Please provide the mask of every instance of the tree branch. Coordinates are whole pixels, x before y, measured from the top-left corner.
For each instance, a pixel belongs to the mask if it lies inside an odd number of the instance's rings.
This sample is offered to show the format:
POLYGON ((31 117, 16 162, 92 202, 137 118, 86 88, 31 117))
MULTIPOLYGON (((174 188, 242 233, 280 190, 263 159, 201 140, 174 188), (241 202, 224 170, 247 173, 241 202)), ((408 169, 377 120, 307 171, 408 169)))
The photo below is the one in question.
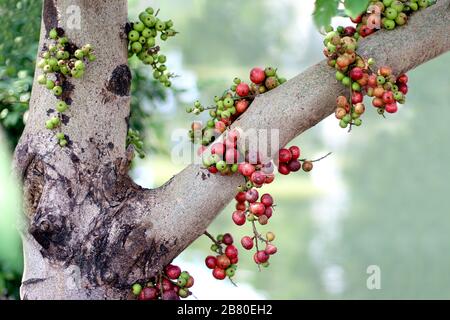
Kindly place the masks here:
MULTIPOLYGON (((344 87, 334 79, 334 71, 323 60, 274 90, 257 97, 250 107, 232 126, 241 128, 245 131, 252 128, 263 129, 279 129, 281 147, 334 112, 336 97, 346 91, 344 87)), ((176 256, 205 231, 207 227, 233 197, 236 192, 236 187, 242 182, 240 176, 224 177, 217 175, 205 175, 199 165, 190 165, 157 191, 157 209, 151 212, 151 217, 159 229, 166 231, 165 237, 173 236, 179 239, 177 249, 166 257, 168 261, 176 256)), ((442 0, 433 6, 412 15, 406 26, 397 28, 392 31, 380 31, 362 40, 358 52, 361 56, 374 58, 378 65, 390 65, 396 74, 404 73, 428 61, 450 49, 450 22, 449 0, 442 0)))
MULTIPOLYGON (((97 61, 88 66, 84 79, 73 79, 72 104, 69 111, 70 121, 64 128, 71 141, 68 147, 59 148, 52 132, 43 127, 49 110, 56 102, 53 96, 35 82, 30 103, 30 113, 26 127, 15 153, 15 165, 24 182, 27 229, 24 233, 25 270, 21 293, 25 299, 107 299, 128 298, 130 284, 153 276, 205 231, 207 227, 233 197, 243 178, 238 176, 224 177, 207 173, 196 165, 190 165, 160 188, 153 190, 145 190, 134 184, 125 173, 124 167, 128 160, 125 144, 130 97, 126 94, 130 79, 126 74, 127 53, 123 30, 127 17, 127 5, 125 0, 111 2, 78 0, 45 0, 40 48, 48 42, 45 36, 49 29, 58 25, 64 28, 68 19, 65 9, 70 5, 78 5, 81 10, 81 29, 66 29, 69 38, 78 44, 91 43, 96 51, 97 61)), ((334 78, 334 71, 322 61, 274 90, 257 97, 246 113, 232 125, 247 130, 257 125, 258 129, 279 129, 281 146, 285 144, 332 113, 335 107, 335 98, 345 90, 334 78)), ((378 63, 393 66, 395 72, 405 72, 450 49, 449 28, 449 0, 441 0, 435 5, 412 16, 407 26, 388 32, 381 31, 363 40, 358 54, 375 58, 378 63)))

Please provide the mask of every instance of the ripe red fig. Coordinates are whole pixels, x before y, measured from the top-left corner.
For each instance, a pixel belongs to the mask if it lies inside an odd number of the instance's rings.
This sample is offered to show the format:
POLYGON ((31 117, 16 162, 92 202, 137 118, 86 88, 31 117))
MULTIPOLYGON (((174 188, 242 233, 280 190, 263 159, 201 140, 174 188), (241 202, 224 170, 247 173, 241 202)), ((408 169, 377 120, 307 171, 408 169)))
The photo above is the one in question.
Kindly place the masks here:
POLYGON ((397 79, 397 83, 400 84, 407 84, 408 80, 408 76, 405 74, 400 75, 397 79))
POLYGON ((253 173, 255 171, 255 167, 252 164, 248 163, 242 163, 239 170, 241 174, 247 177, 250 177, 253 173))
POLYGON ((355 81, 359 80, 363 78, 364 74, 362 69, 358 67, 353 67, 355 68, 351 69, 349 75, 352 80, 355 81))
POLYGON ((352 22, 357 24, 361 22, 362 20, 362 15, 360 15, 354 18, 350 17, 350 19, 352 22))
POLYGON ((235 211, 234 213, 233 211, 232 218, 233 222, 237 225, 240 226, 244 224, 245 224, 246 220, 245 212, 243 211, 235 211))
POLYGON ((292 172, 296 172, 296 171, 300 170, 301 166, 301 164, 299 160, 295 159, 293 160, 291 160, 287 165, 288 169, 292 172))
POLYGON ((221 280, 225 279, 226 275, 226 274, 225 270, 218 267, 214 268, 214 269, 212 273, 214 278, 219 279, 217 280, 221 280))
POLYGON ((249 203, 253 203, 254 202, 258 199, 259 195, 258 191, 255 189, 251 189, 246 192, 246 199, 249 203))
POLYGON ((395 101, 392 91, 385 91, 383 94, 382 98, 384 103, 387 104, 393 103, 395 101))
POLYGON ((222 242, 227 245, 229 245, 233 244, 234 241, 232 235, 230 233, 226 233, 223 235, 223 239, 222 242))
POLYGON ((256 84, 260 84, 264 82, 266 75, 265 77, 265 73, 263 69, 256 67, 252 69, 250 73, 250 79, 252 82, 256 84))
POLYGON ((218 170, 216 166, 214 164, 212 167, 211 165, 208 169, 209 172, 215 174, 219 171, 218 170))
POLYGON ((162 295, 162 299, 165 300, 180 300, 180 298, 177 294, 177 293, 172 290, 168 290, 170 291, 164 291, 162 295))
POLYGON ((368 81, 368 86, 372 88, 375 88, 377 85, 377 78, 375 74, 371 74, 370 76, 369 74, 368 81))
POLYGON ((246 209, 246 204, 243 202, 237 202, 235 207, 237 211, 245 211, 246 209))
POLYGON ((278 172, 284 175, 288 175, 290 172, 290 171, 287 165, 283 163, 280 163, 278 167, 278 172))
POLYGON ((265 251, 259 250, 261 251, 257 251, 254 255, 254 261, 258 264, 263 263, 269 260, 269 256, 265 251))
POLYGON ((159 292, 156 288, 144 287, 138 297, 139 300, 153 300, 157 299, 159 292))
POLYGON ((385 109, 386 112, 391 113, 396 113, 398 110, 397 104, 396 102, 392 102, 394 103, 386 104, 385 109))
POLYGON ((206 266, 210 269, 214 269, 216 266, 217 261, 216 257, 210 255, 206 257, 205 262, 206 266))
POLYGON ((235 106, 236 110, 239 113, 241 113, 245 112, 249 104, 248 101, 244 100, 240 100, 236 102, 235 106))
POLYGON ((289 149, 290 153, 291 151, 292 159, 298 159, 300 156, 301 152, 299 147, 297 146, 291 146, 289 149))
POLYGON ((353 92, 352 93, 352 98, 351 96, 352 104, 354 104, 361 103, 363 100, 363 94, 361 92, 355 91, 353 92))
POLYGON ((266 207, 264 214, 268 219, 270 219, 273 213, 273 211, 272 207, 266 207))
POLYGON ((282 148, 282 149, 279 150, 279 157, 278 155, 279 162, 286 163, 290 161, 292 157, 292 156, 291 152, 287 149, 282 148))
POLYGON ((255 215, 259 217, 260 216, 264 214, 265 210, 265 205, 260 202, 253 202, 255 203, 251 203, 249 207, 249 211, 255 215))
POLYGON ((246 199, 245 192, 238 192, 235 197, 235 199, 236 201, 241 203, 246 201, 246 199))
POLYGON ((233 245, 228 245, 225 250, 225 254, 230 260, 236 258, 238 256, 238 252, 237 248, 233 245))
POLYGON ((261 196, 261 202, 265 207, 269 207, 273 205, 273 199, 271 195, 267 193, 261 196))
POLYGON ((359 31, 359 33, 362 37, 366 37, 374 32, 374 29, 373 29, 366 25, 362 25, 359 31))
POLYGON ((236 88, 236 93, 241 97, 243 97, 248 96, 250 89, 247 83, 241 82, 236 88))
POLYGON ((408 86, 405 84, 400 84, 398 87, 399 91, 403 93, 405 96, 408 92, 408 86))
POLYGON ((259 171, 255 171, 251 176, 250 180, 255 184, 258 185, 262 185, 265 181, 266 177, 263 173, 259 171))
POLYGON ((217 267, 222 269, 226 269, 231 263, 229 258, 225 255, 224 254, 217 257, 217 267))
POLYGON ((248 236, 244 236, 241 240, 241 245, 242 245, 244 249, 249 250, 253 248, 254 243, 252 238, 248 236))
POLYGON ((275 175, 273 174, 267 174, 265 179, 265 183, 268 184, 270 184, 275 179, 275 175))
POLYGON ((167 267, 166 265, 165 272, 166 274, 169 278, 174 280, 178 278, 179 277, 181 273, 181 269, 177 266, 173 265, 168 265, 167 267))
POLYGON ((171 281, 165 278, 163 278, 161 283, 159 281, 156 286, 156 287, 159 291, 160 290, 160 286, 162 282, 162 285, 163 291, 167 291, 172 290, 174 285, 173 284, 171 281))
POLYGON ((351 37, 355 34, 356 30, 353 26, 349 26, 345 27, 344 31, 344 35, 346 36, 350 36, 351 37))
POLYGON ((265 253, 269 254, 267 255, 272 255, 276 253, 277 251, 277 247, 271 244, 267 244, 265 249, 265 253))

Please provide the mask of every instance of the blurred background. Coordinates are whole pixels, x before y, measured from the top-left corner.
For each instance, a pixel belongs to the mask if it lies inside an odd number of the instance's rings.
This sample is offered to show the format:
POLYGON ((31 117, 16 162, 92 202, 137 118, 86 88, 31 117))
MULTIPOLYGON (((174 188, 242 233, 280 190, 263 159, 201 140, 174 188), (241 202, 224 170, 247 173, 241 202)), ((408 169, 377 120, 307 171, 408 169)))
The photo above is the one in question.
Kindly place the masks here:
MULTIPOLYGON (((450 170, 445 169, 450 161, 449 136, 450 101, 449 52, 409 72, 410 88, 406 103, 396 115, 383 120, 372 109, 364 115, 363 126, 349 133, 339 128, 336 118, 328 118, 291 143, 302 147, 303 156, 314 158, 331 151, 333 155, 316 164, 311 174, 300 173, 277 177, 276 182, 262 189, 273 194, 277 205, 273 218, 264 230, 275 231, 279 254, 272 257, 270 267, 259 272, 250 255, 241 251, 235 287, 227 281, 214 280, 204 263, 211 242, 206 238, 199 238, 175 262, 195 276, 194 298, 207 299, 450 299, 450 201, 449 193, 450 170), (369 266, 378 266, 381 273, 381 289, 369 290, 366 284, 369 266)), ((252 66, 275 66, 280 75, 290 78, 322 59, 322 37, 311 20, 315 1, 277 0, 218 1, 194 0, 149 1, 129 0, 129 13, 131 21, 148 5, 161 9, 161 18, 173 20, 179 35, 162 45, 162 50, 168 55, 168 68, 180 76, 173 81, 173 89, 165 90, 152 80, 150 72, 135 61, 131 61, 133 72, 132 126, 145 136, 146 158, 136 160, 131 174, 138 183, 150 188, 159 186, 185 166, 170 162, 170 148, 176 143, 171 135, 177 128, 187 128, 194 117, 184 112, 185 106, 198 99, 206 104, 228 87, 236 76, 246 79, 252 66)), ((1 0, 0 7, 3 27, 0 31, 0 120, 2 127, 0 135, 0 295, 16 298, 22 267, 20 243, 15 225, 20 206, 16 184, 9 176, 12 151, 23 128, 30 95, 40 25, 41 1, 21 0, 1 0)), ((244 227, 238 228, 231 222, 231 205, 216 220, 209 229, 212 234, 232 232, 236 239, 250 232, 244 227)), ((335 25, 345 22, 336 18, 335 25)))

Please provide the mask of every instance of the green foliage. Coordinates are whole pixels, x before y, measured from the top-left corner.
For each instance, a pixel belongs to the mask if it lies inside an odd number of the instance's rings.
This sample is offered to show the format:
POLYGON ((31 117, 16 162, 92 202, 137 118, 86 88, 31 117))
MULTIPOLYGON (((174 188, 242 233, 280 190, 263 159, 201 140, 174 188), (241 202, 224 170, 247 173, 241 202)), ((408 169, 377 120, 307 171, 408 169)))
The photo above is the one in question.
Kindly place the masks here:
POLYGON ((351 17, 354 18, 356 17, 364 11, 365 11, 369 4, 369 0, 345 0, 344 2, 345 10, 346 14, 351 17))
MULTIPOLYGON (((196 13, 177 16, 175 12, 171 14, 181 32, 176 41, 187 49, 183 51, 183 59, 190 65, 203 65, 205 61, 210 61, 214 66, 214 76, 223 70, 219 69, 225 65, 227 70, 243 66, 250 68, 256 65, 270 63, 268 59, 271 53, 268 49, 270 46, 274 50, 287 47, 281 34, 290 29, 286 22, 293 19, 294 11, 291 5, 285 4, 283 10, 283 19, 278 19, 269 6, 261 5, 261 0, 250 0, 244 1, 231 0, 222 1, 220 7, 213 1, 177 1, 176 6, 196 13), (189 30, 189 35, 180 30, 189 30), (213 47, 215 55, 210 55, 213 47), (191 44, 195 38, 195 47, 191 44)), ((186 12, 180 9, 178 14, 186 12)), ((203 74, 210 71, 203 69, 203 74)), ((164 10, 171 6, 166 4, 164 10)), ((214 77, 210 77, 209 81, 213 81, 214 77)))
POLYGON ((316 0, 315 5, 315 9, 313 15, 314 21, 317 27, 322 27, 326 26, 330 24, 332 18, 337 15, 338 11, 338 7, 340 2, 337 0, 316 0))
POLYGON ((2 17, 2 27, 0 30, 0 122, 3 128, 5 129, 10 147, 14 147, 18 140, 24 127, 24 123, 23 118, 28 108, 34 72, 34 63, 38 44, 41 9, 41 1, 25 0, 18 1, 12 0, 3 0, 0 5, 0 14, 2 17))
MULTIPOLYGON (((158 116, 156 112, 159 104, 163 104, 168 98, 168 91, 166 87, 157 80, 153 79, 151 70, 142 66, 141 62, 136 57, 129 59, 129 65, 132 73, 131 94, 131 114, 129 122, 129 127, 134 133, 128 136, 127 145, 133 144, 140 158, 147 152, 166 152, 163 146, 162 141, 164 137, 164 129, 162 121, 158 121, 158 116), (140 141, 136 139, 136 135, 141 137, 144 142, 142 146, 136 145, 140 141), (151 138, 145 139, 145 138, 151 134, 151 138)), ((175 93, 178 90, 173 89, 175 93)))
MULTIPOLYGON (((3 0, 0 4, 0 15, 2 19, 2 28, 0 28, 0 122, 6 134, 6 140, 11 151, 16 145, 24 127, 24 116, 28 110, 34 73, 34 64, 38 45, 41 10, 41 1, 25 0, 18 1, 14 0, 3 0)), ((20 272, 12 267, 14 265, 13 261, 8 261, 10 265, 0 264, 0 298, 19 298, 20 272)), ((7 235, 3 229, 3 241, 7 241, 10 245, 16 240, 10 239, 4 239, 7 235)), ((6 215, 6 203, 2 203, 2 214, 6 215)), ((20 250, 20 246, 11 246, 10 250, 20 250)), ((6 256, 14 256, 13 253, 6 256)), ((21 256, 18 251, 17 256, 21 256)))
POLYGON ((342 3, 342 2, 338 0, 316 0, 315 5, 315 9, 313 14, 314 22, 318 28, 324 27, 329 25, 333 17, 342 15, 346 16, 355 17, 364 11, 368 7, 370 0, 344 0, 343 4, 345 9, 343 12, 339 7, 342 3))
POLYGON ((10 169, 11 157, 7 150, 9 148, 5 144, 5 138, 2 131, 0 134, 0 181, 3 185, 0 185, 0 202, 1 206, 0 211, 0 299, 5 297, 18 298, 18 286, 20 283, 20 274, 22 270, 22 259, 20 238, 15 227, 17 219, 17 209, 22 207, 19 200, 19 192, 16 182, 10 174, 10 169))
POLYGON ((4 298, 13 299, 19 299, 19 292, 21 281, 21 276, 18 272, 3 268, 0 264, 0 300, 4 298))

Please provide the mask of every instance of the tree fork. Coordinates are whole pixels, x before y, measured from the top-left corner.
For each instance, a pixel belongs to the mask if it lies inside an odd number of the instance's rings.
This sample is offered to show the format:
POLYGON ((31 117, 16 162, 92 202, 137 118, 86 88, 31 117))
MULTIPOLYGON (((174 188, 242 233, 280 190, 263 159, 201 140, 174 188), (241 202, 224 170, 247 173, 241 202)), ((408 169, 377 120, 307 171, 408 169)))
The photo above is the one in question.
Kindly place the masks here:
MULTIPOLYGON (((23 231, 25 266, 21 294, 23 299, 128 299, 130 284, 153 276, 204 232, 206 228, 233 197, 241 181, 239 176, 226 177, 211 175, 197 165, 190 165, 159 188, 151 190, 144 189, 133 183, 127 174, 133 151, 125 149, 130 104, 129 87, 131 79, 127 64, 127 44, 124 29, 127 19, 127 1, 44 0, 39 52, 46 43, 49 29, 58 26, 64 28, 69 39, 77 44, 91 43, 96 51, 97 59, 82 79, 71 79, 72 90, 71 95, 72 102, 64 129, 70 139, 69 147, 60 148, 53 134, 43 125, 56 101, 50 93, 35 82, 40 70, 36 70, 27 125, 15 152, 15 168, 23 183, 26 222, 23 231), (79 29, 66 28, 69 17, 66 10, 69 5, 79 6, 81 13, 81 25, 79 29)), ((322 61, 274 90, 257 97, 248 110, 232 126, 246 130, 252 128, 257 124, 260 129, 279 129, 281 146, 334 112, 336 97, 346 89, 334 79, 334 70, 322 61)), ((385 64, 393 66, 396 74, 408 71, 450 49, 450 0, 441 0, 434 5, 413 15, 406 26, 390 31, 380 31, 361 41, 358 54, 366 58, 373 57, 379 65, 385 64)))

